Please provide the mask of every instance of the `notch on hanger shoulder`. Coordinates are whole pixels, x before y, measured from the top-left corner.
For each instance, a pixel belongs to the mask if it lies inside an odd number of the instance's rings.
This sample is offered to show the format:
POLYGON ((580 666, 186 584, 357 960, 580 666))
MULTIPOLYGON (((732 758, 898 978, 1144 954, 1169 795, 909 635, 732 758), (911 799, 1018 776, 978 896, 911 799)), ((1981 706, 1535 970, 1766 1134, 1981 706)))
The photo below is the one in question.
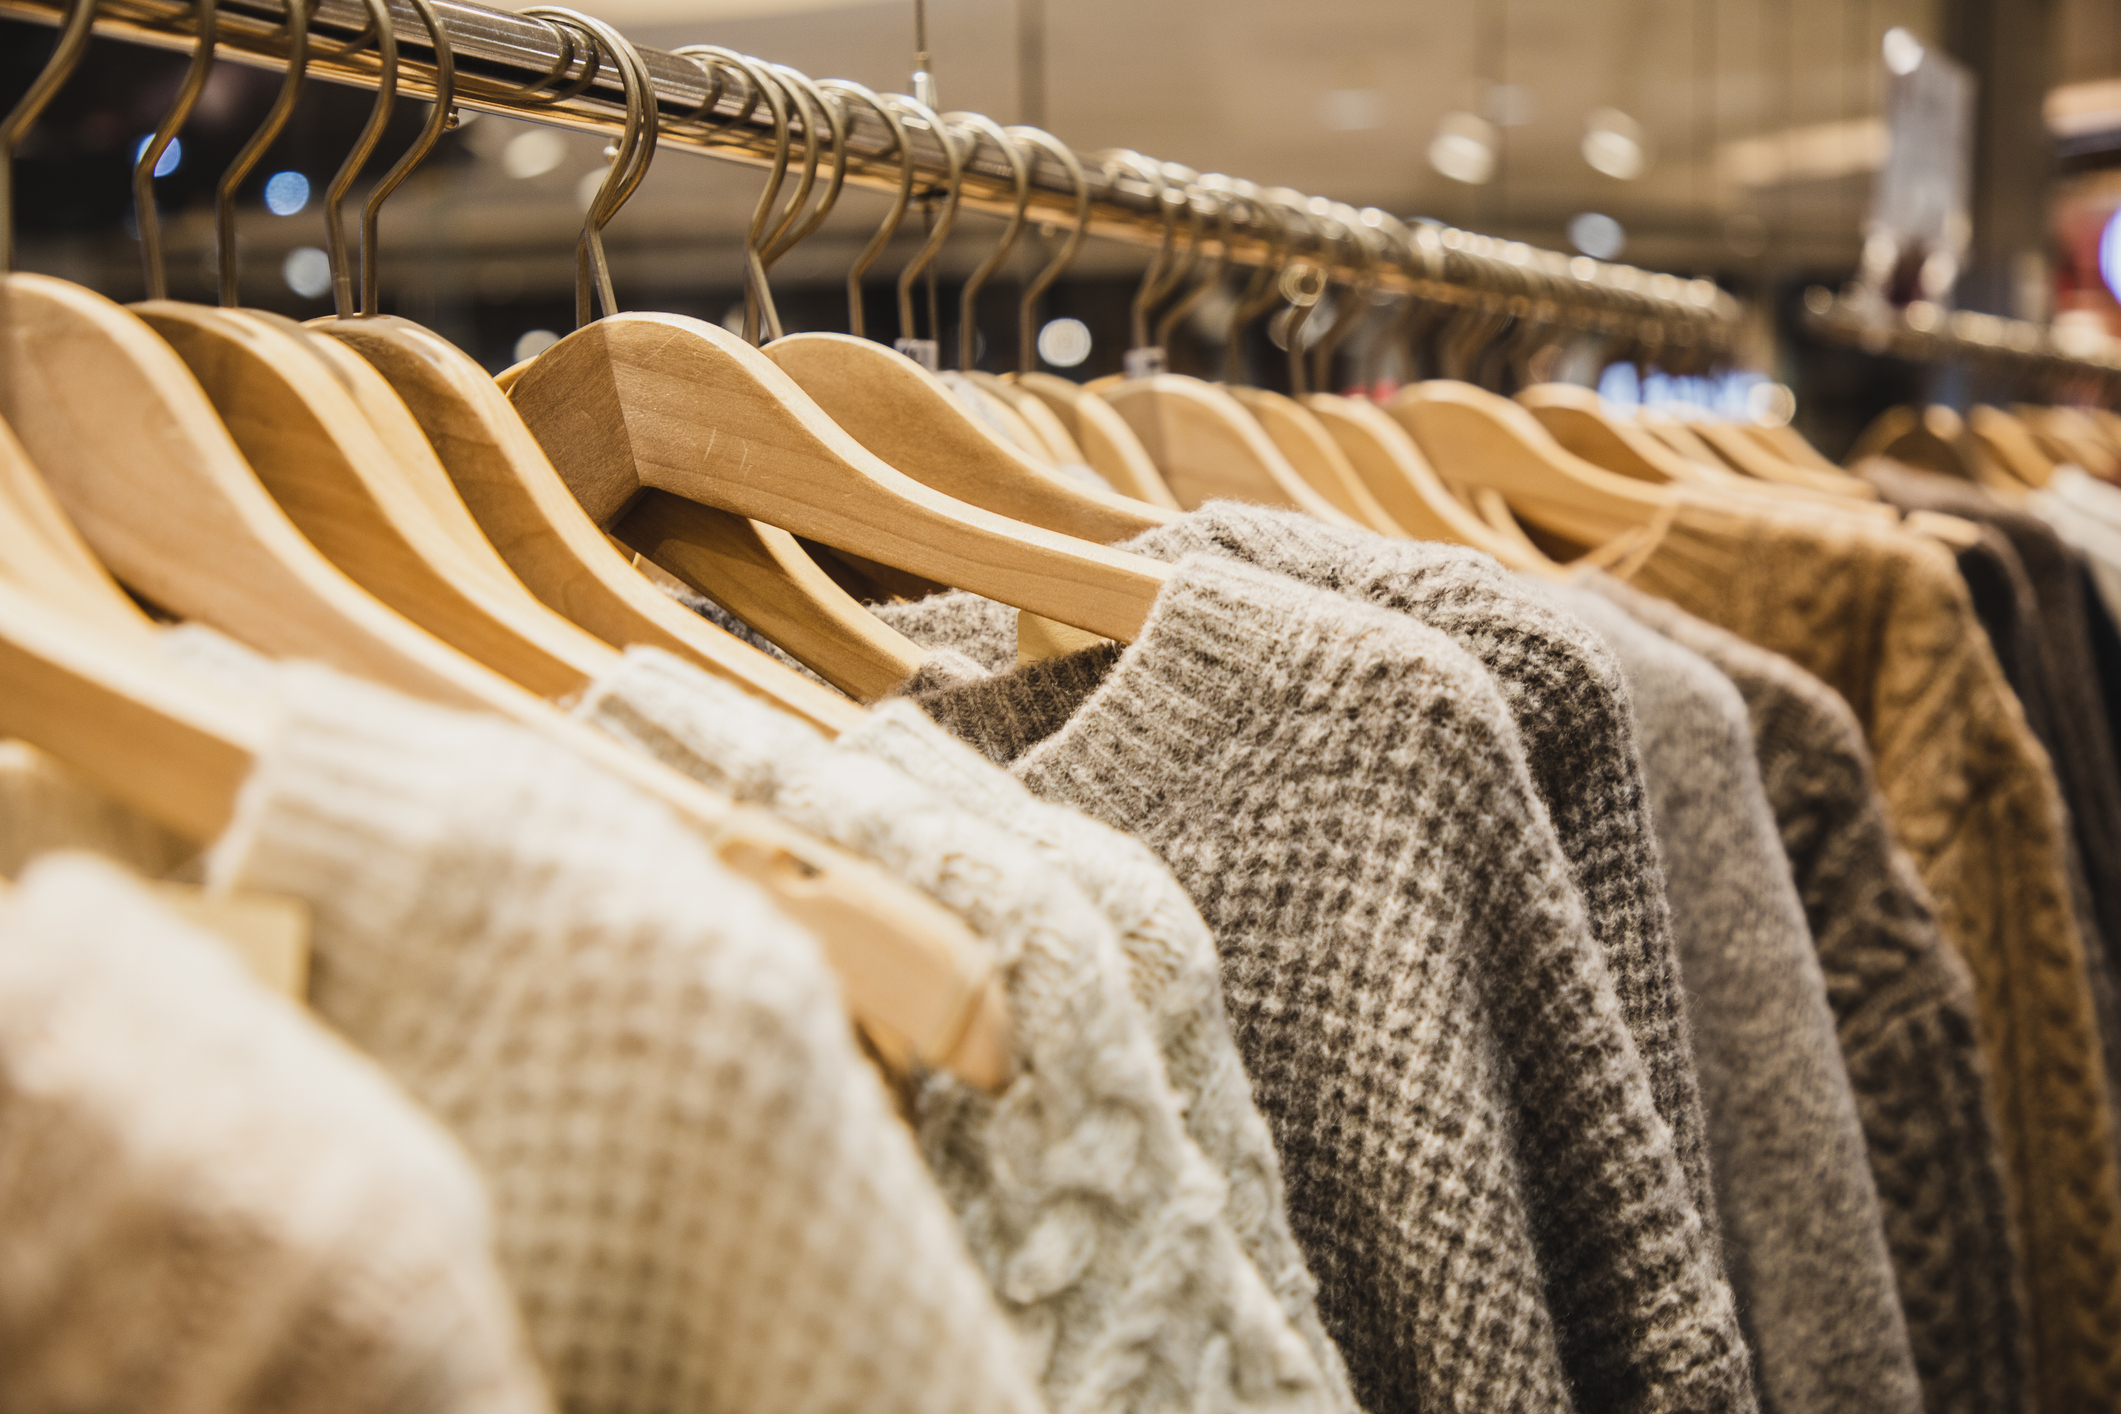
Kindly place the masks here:
POLYGON ((1013 521, 944 494, 885 463, 825 414, 774 360, 717 326, 683 316, 623 313, 589 323, 541 355, 512 390, 516 407, 592 520, 609 524, 644 489, 660 489, 1119 641, 1136 638, 1170 569, 1157 562, 1013 521))

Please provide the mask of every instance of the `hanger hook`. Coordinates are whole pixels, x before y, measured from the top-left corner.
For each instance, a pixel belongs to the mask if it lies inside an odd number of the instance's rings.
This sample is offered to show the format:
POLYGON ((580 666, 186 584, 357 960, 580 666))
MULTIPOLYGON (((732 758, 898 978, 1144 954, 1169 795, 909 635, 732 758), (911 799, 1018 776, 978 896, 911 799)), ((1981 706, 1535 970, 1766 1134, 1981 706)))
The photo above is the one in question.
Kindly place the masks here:
POLYGON ((655 92, 638 51, 610 24, 563 6, 540 5, 521 9, 520 14, 543 20, 556 28, 573 27, 590 40, 585 62, 592 77, 600 75, 605 58, 609 58, 623 85, 626 109, 623 134, 604 181, 589 205, 577 251, 576 327, 592 322, 600 306, 605 314, 615 313, 617 306, 602 234, 605 226, 637 188, 652 160, 659 132, 659 111, 655 92))
POLYGON ((1226 382, 1237 383, 1243 375, 1243 338, 1250 323, 1280 300, 1278 281, 1281 270, 1287 266, 1291 239, 1285 209, 1278 204, 1260 199, 1257 187, 1246 181, 1238 189, 1249 213, 1272 221, 1273 233, 1268 238, 1268 253, 1251 275, 1235 309, 1225 347, 1224 376, 1226 382))
POLYGON ((194 12, 197 41, 192 59, 172 104, 137 157, 133 173, 133 191, 147 299, 156 300, 167 298, 167 281, 160 237, 159 214, 154 197, 153 180, 160 158, 191 115, 211 73, 217 41, 217 0, 197 0, 194 12))
POLYGON ((792 146, 788 91, 768 77, 758 62, 723 46, 704 44, 684 46, 672 52, 701 64, 703 70, 713 66, 733 69, 745 78, 749 90, 744 111, 748 115, 763 98, 774 118, 774 145, 767 183, 754 207, 746 238, 746 306, 744 338, 755 345, 761 342, 762 329, 767 339, 780 337, 783 329, 771 294, 763 252, 769 238, 767 231, 791 160, 792 146))
POLYGON ((1113 149, 1099 155, 1108 190, 1114 184, 1120 170, 1125 169, 1144 179, 1150 187, 1152 203, 1162 227, 1161 240, 1143 274, 1131 307, 1131 335, 1134 348, 1150 347, 1149 309, 1160 292, 1159 281, 1170 260, 1176 241, 1176 212, 1166 200, 1168 183, 1159 165, 1141 154, 1125 149, 1113 149))
POLYGON ((959 339, 959 369, 969 372, 976 364, 977 328, 975 314, 977 297, 989 279, 1012 252, 1022 232, 1030 196, 1030 164, 1006 130, 987 116, 972 112, 953 112, 941 115, 945 124, 971 130, 972 136, 965 153, 967 163, 977 156, 981 137, 995 144, 1009 165, 1015 194, 1011 213, 997 244, 984 261, 966 278, 960 293, 959 339))
POLYGON ((14 262, 13 175, 14 154, 22 138, 76 68, 92 34, 94 0, 71 0, 52 52, 39 74, 4 120, 0 120, 0 274, 12 271, 14 262))
MULTIPOLYGON (((826 145, 818 142, 822 96, 808 77, 793 69, 748 55, 768 82, 778 86, 790 106, 791 156, 793 160, 796 131, 801 133, 801 170, 797 185, 765 238, 760 257, 766 271, 811 229, 807 224, 799 231, 795 228, 814 188, 826 145)), ((827 143, 836 135, 843 137, 844 129, 835 113, 828 124, 827 143)))
POLYGON ((236 192, 290 120, 305 78, 309 56, 308 35, 309 5, 293 0, 287 7, 286 27, 289 45, 285 74, 274 101, 263 122, 225 170, 217 184, 215 200, 217 252, 218 300, 222 307, 235 307, 239 301, 239 274, 235 211, 236 192))
POLYGON ((374 30, 379 68, 376 95, 367 120, 354 145, 326 188, 323 204, 327 245, 336 316, 346 319, 356 313, 353 275, 344 232, 343 201, 358 173, 380 141, 394 106, 398 80, 398 63, 394 20, 385 0, 363 0, 369 17, 368 28, 374 30))
POLYGON ((897 283, 901 350, 906 352, 906 346, 916 344, 913 293, 914 284, 935 260, 953 227, 961 193, 964 157, 945 122, 926 104, 904 95, 885 95, 885 101, 904 118, 910 116, 934 134, 946 161, 945 197, 933 228, 921 248, 899 275, 897 283))
POLYGON ((1210 174, 1187 187, 1188 205, 1193 227, 1191 251, 1197 253, 1200 242, 1200 224, 1197 210, 1192 207, 1191 195, 1196 190, 1216 205, 1217 251, 1207 271, 1186 294, 1167 307, 1158 321, 1155 333, 1155 345, 1168 351, 1178 326, 1220 283, 1227 266, 1231 241, 1231 179, 1221 174, 1210 174))
POLYGON ((898 154, 900 173, 892 204, 882 223, 850 267, 847 279, 850 335, 866 337, 861 291, 862 279, 897 231, 909 204, 916 170, 914 155, 898 115, 880 96, 865 86, 849 80, 829 79, 818 84, 821 91, 844 101, 859 101, 874 111, 893 144, 887 151, 898 154))
POLYGON ((1075 196, 1071 230, 1054 257, 1024 288, 1019 304, 1019 342, 1017 372, 1031 372, 1037 368, 1036 351, 1035 305, 1045 292, 1071 265, 1088 233, 1090 197, 1086 174, 1073 150, 1045 130, 1018 124, 1005 130, 1015 141, 1036 147, 1059 162, 1068 176, 1075 196))
POLYGON ((1327 328, 1315 342, 1311 354, 1313 362, 1313 382, 1320 391, 1333 391, 1332 366, 1339 347, 1353 330, 1368 314, 1370 294, 1377 284, 1376 268, 1379 258, 1379 244, 1372 229, 1364 224, 1359 213, 1352 208, 1335 204, 1328 217, 1347 240, 1355 246, 1357 254, 1357 273, 1347 287, 1344 301, 1327 328))
POLYGON ((433 53, 435 95, 431 112, 414 142, 372 189, 361 212, 361 285, 360 314, 379 314, 379 213, 385 201, 429 154, 454 119, 455 79, 452 43, 431 0, 408 0, 426 28, 433 53))
POLYGON ((1310 231, 1321 255, 1317 261, 1296 258, 1282 268, 1277 279, 1280 297, 1289 303, 1293 311, 1284 331, 1292 396, 1301 397, 1309 391, 1303 336, 1317 303, 1323 298, 1329 283, 1327 264, 1332 257, 1331 244, 1316 214, 1310 210, 1302 194, 1286 188, 1276 188, 1265 195, 1285 212, 1294 215, 1310 231), (1306 274, 1317 278, 1307 283, 1306 274))
POLYGON ((803 111, 806 176, 812 179, 818 161, 812 115, 813 108, 824 115, 831 171, 822 194, 801 223, 788 230, 788 224, 801 205, 808 183, 800 187, 779 232, 763 256, 768 268, 814 232, 834 208, 842 190, 847 168, 847 117, 843 108, 828 100, 821 86, 793 67, 777 63, 769 65, 767 72, 785 87, 791 87, 803 111))

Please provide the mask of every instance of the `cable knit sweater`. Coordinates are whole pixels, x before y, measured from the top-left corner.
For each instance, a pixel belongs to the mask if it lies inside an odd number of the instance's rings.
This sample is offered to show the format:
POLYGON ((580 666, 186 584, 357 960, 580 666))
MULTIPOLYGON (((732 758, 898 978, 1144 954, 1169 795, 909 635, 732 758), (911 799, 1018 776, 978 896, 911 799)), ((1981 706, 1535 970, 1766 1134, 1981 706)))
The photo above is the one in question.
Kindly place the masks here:
POLYGON ((1693 1026, 1731 1280, 1754 1356, 1763 1408, 1823 1414, 1916 1414, 1921 1396, 1862 1132, 1809 928, 1759 775, 1745 706, 1734 686, 1705 661, 1588 590, 1555 590, 1560 606, 1584 620, 1610 643, 1627 676, 1671 899, 1674 928, 1693 1026))
POLYGON ((1216 935, 1232 1023, 1285 1164, 1293 1226, 1320 1282, 1320 1311, 1371 1414, 1417 1409, 1733 1410, 1753 1407, 1748 1361, 1728 1292, 1547 815, 1534 794, 1515 727, 1493 681, 1450 639, 1409 619, 1213 556, 1180 559, 1137 641, 989 677, 955 652, 956 685, 931 670, 911 684, 931 712, 1043 796, 1072 803, 1141 839, 1171 867, 1216 935))
MULTIPOLYGON (((1197 552, 1216 554, 1408 615, 1449 636, 1487 668, 1514 718, 1536 792, 1550 815, 1595 939, 1602 949, 1630 1031, 1648 1070, 1660 1114, 1670 1128, 1698 1210, 1713 1232, 1716 1221, 1703 1121, 1661 870, 1620 670, 1597 636, 1540 600, 1485 555, 1451 546, 1399 540, 1324 524, 1305 515, 1232 502, 1214 502, 1121 547, 1166 562, 1197 552)), ((878 612, 920 642, 950 644, 995 672, 1015 666, 1014 612, 972 595, 940 595, 913 605, 887 605, 878 612)))
POLYGON ((36 863, 0 907, 0 1336, 6 1408, 24 1414, 106 1410, 536 1414, 551 1408, 494 1260, 487 1200, 461 1151, 367 1061, 244 974, 222 946, 175 919, 118 867, 84 854, 56 854, 36 863))
POLYGON ((1926 1409, 1933 1414, 2012 1414, 2034 1407, 2026 1300, 1989 1071, 1981 1053, 1971 976, 1939 933, 1928 894, 1910 859, 1893 841, 1861 731, 1842 698, 1793 663, 1605 576, 1590 576, 1585 583, 1640 620, 1713 662, 1745 696, 1759 768, 1805 908, 1862 1121, 1926 1409))
POLYGON ((1064 871, 1106 915, 1126 956, 1133 993, 1150 1022, 1169 1080, 1183 1107, 1187 1131, 1227 1184, 1224 1218, 1311 1352, 1343 1407, 1353 1408, 1343 1361, 1316 1314, 1316 1284, 1290 1229, 1281 1167, 1267 1123, 1257 1107, 1223 1008, 1219 962, 1211 933, 1168 869, 1143 844, 1071 808, 1039 801, 1014 779, 944 731, 911 703, 892 700, 872 709, 865 724, 837 739, 837 747, 889 762, 951 802, 1028 840, 1051 865, 1064 871))
POLYGON ((661 652, 635 650, 585 692, 577 714, 698 780, 770 807, 794 823, 873 858, 964 916, 995 949, 1006 982, 1020 1073, 1002 1097, 981 1096, 945 1074, 929 1078, 918 1101, 922 1143, 1023 1343, 1055 1414, 1111 1410, 1352 1410, 1344 1382, 1330 1386, 1224 1220, 1226 1186, 1190 1138, 1109 924, 1081 891, 1026 843, 943 801, 887 762, 831 746, 809 726, 661 652))
POLYGON ((208 863, 214 882, 302 896, 314 907, 312 1005, 444 1120, 482 1165, 494 1195, 501 1257, 560 1402, 571 1411, 1037 1411, 1041 1404, 955 1222, 854 1040, 832 978, 813 941, 729 872, 664 807, 509 724, 432 708, 316 668, 293 665, 271 676, 285 726, 260 758, 208 863))
POLYGON ((1894 831, 1910 850, 1938 907, 1940 925, 1973 971, 1982 1029, 2007 1136, 2033 1309, 2040 1407, 2048 1414, 2121 1408, 2121 1180, 2117 1177, 2103 1060, 2087 980, 2084 945, 2072 916, 2065 868, 2063 811, 2045 757, 2023 723, 1948 555, 1940 546, 1889 528, 1686 505, 1633 571, 1636 583, 1803 665, 1842 694, 1866 729, 1894 831))

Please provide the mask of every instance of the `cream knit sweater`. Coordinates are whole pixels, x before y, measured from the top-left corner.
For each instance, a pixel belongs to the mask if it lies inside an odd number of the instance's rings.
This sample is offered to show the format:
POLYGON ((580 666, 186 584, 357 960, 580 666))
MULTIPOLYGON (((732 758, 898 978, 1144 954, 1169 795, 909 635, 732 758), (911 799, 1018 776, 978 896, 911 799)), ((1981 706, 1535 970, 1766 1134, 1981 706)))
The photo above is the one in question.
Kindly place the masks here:
POLYGON ((1294 1228, 1321 1283, 1320 1310, 1371 1413, 1417 1409, 1750 1410, 1749 1368, 1730 1297, 1549 820, 1534 793, 1515 728, 1491 678, 1452 641, 1410 619, 1213 556, 1182 558, 1137 641, 988 678, 956 654, 963 682, 923 693, 923 704, 1043 796, 1070 802, 1143 839, 1175 872, 1216 934, 1233 1026, 1283 1158, 1294 1228))
POLYGON ((1556 601, 1606 638, 1626 672, 1667 877, 1706 1110, 1731 1280, 1755 1359, 1763 1408, 1830 1414, 1912 1414, 1921 1408, 1920 1391, 1862 1130, 1807 922, 1756 765, 1745 704, 1731 683, 1701 658, 1636 621, 1616 605, 1585 590, 1556 590, 1556 601))
POLYGON ((1793 663, 1603 575, 1586 582, 1643 622, 1699 653, 1726 674, 1746 698, 1759 767, 1805 907, 1865 1133, 1926 1408, 1934 1414, 2013 1414, 2034 1407, 2029 1320, 1990 1074, 1981 1052, 1971 976, 1939 932, 1930 899, 1911 860, 1893 841, 1861 730, 1842 698, 1793 663))
MULTIPOLYGON (((636 649, 584 694, 578 714, 672 766, 869 856, 963 915, 992 945, 1003 967, 1021 1073, 998 1099, 975 1094, 949 1076, 930 1077, 919 1099, 920 1133, 931 1162, 1019 1333, 1053 1411, 1353 1410, 1336 1359, 1330 1384, 1314 1352, 1329 1353, 1304 1290, 1279 1269, 1283 1292, 1301 1298, 1291 1313, 1275 1300, 1226 1220, 1227 1186, 1188 1133, 1180 1098, 1168 1087, 1149 1021, 1129 990, 1130 969, 1103 914, 1037 848, 931 793, 895 766, 847 745, 829 746, 811 727, 663 653, 636 649), (1319 1340, 1308 1347, 1292 1327, 1292 1317, 1319 1340)), ((1252 1199, 1279 1195, 1254 1182, 1252 1199)))
POLYGON ((172 917, 119 868, 86 855, 54 854, 34 865, 0 907, 0 1401, 12 1414, 131 1409, 169 1414, 342 1414, 539 1414, 551 1407, 528 1355, 515 1305, 495 1266, 488 1202, 461 1151, 367 1061, 246 976, 221 945, 172 917))
POLYGON ((214 881, 305 897, 315 910, 312 1004, 444 1120, 481 1164, 494 1195, 499 1251, 562 1406, 584 1411, 1037 1411, 1040 1402, 952 1216, 855 1043, 833 980, 812 940, 719 864, 666 810, 561 751, 503 723, 427 707, 320 669, 293 665, 272 674, 285 725, 241 793, 237 817, 209 860, 214 881))
POLYGON ((1912 854, 1938 907, 1941 928, 1970 966, 2008 1143, 2033 1308, 2039 1403, 2045 1414, 2089 1414, 2121 1407, 2121 1190, 2101 1048, 2065 872, 2065 823, 2048 761, 2024 723, 1944 548, 1903 532, 1847 522, 1686 506, 1634 571, 1635 583, 1804 666, 1842 694, 1866 730, 1894 831, 1912 854))

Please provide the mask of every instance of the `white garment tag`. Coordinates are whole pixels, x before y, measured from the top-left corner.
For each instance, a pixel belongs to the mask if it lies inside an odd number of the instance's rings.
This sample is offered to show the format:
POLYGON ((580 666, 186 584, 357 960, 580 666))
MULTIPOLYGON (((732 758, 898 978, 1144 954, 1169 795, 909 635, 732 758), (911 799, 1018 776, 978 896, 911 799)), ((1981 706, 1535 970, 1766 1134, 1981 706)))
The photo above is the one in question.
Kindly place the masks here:
POLYGON ((936 340, 899 337, 894 343, 894 348, 931 373, 938 372, 940 367, 939 344, 936 340))
POLYGON ((148 886, 173 913, 226 943, 260 982, 298 1002, 305 1001, 310 952, 310 912, 305 902, 288 896, 242 891, 214 894, 197 885, 150 880, 148 886))

